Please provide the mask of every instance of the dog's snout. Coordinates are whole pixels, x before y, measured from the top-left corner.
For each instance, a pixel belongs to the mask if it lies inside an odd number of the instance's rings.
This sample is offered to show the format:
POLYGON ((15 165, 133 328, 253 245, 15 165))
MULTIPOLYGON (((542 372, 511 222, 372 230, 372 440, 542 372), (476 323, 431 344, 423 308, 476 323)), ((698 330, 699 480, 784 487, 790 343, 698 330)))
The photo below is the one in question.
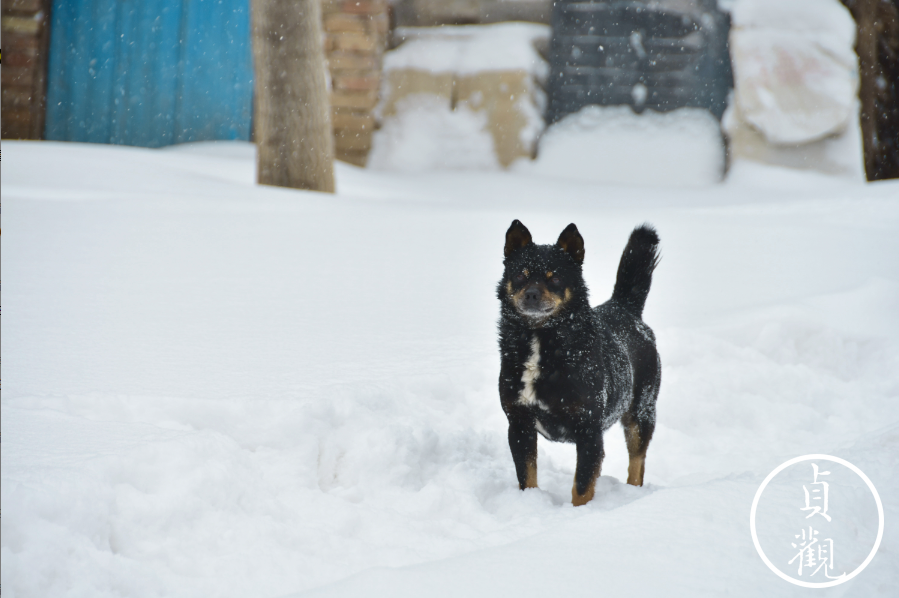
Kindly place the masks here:
POLYGON ((541 294, 539 289, 536 285, 532 285, 526 289, 524 297, 526 307, 527 306, 535 306, 539 304, 541 294))

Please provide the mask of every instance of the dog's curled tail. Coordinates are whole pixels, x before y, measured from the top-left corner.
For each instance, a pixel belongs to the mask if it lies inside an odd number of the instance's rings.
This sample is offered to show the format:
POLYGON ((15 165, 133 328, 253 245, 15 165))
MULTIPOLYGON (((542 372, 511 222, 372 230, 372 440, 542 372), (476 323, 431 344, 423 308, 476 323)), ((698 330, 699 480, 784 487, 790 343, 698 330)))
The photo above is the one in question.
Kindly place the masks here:
POLYGON ((658 251, 659 237, 654 228, 648 224, 644 224, 634 229, 624 250, 619 264, 616 283, 612 295, 612 300, 623 306, 639 318, 641 318, 647 296, 650 289, 653 271, 659 263, 660 257, 658 251))

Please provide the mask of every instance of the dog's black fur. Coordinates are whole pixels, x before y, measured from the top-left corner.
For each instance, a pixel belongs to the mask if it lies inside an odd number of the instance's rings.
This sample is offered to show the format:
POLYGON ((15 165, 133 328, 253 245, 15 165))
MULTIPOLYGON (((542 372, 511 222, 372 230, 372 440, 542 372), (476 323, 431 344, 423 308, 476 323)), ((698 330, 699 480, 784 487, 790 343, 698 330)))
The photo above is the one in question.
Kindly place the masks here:
POLYGON ((591 310, 582 271, 585 244, 574 223, 565 228, 555 245, 535 245, 527 228, 515 219, 506 234, 504 273, 497 290, 501 305, 499 340, 501 355, 500 398, 509 422, 508 438, 521 489, 537 486, 537 431, 549 439, 577 444, 577 463, 571 501, 578 506, 592 499, 604 454, 602 433, 621 419, 630 458, 627 482, 636 486, 643 483, 645 454, 655 426, 655 408, 662 372, 653 332, 642 320, 642 312, 650 288, 652 274, 659 260, 657 233, 649 224, 634 229, 621 258, 611 300, 591 310))

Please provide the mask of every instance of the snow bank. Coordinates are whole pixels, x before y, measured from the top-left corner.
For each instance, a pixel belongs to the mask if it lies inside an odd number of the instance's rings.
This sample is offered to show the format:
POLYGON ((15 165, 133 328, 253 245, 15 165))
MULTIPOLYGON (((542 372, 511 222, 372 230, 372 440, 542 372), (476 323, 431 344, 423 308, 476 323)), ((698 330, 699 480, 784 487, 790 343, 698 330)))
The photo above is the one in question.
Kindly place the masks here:
POLYGON ((372 148, 368 158, 367 166, 374 169, 401 171, 466 170, 499 169, 500 165, 495 152, 494 141, 488 129, 488 116, 486 112, 476 111, 463 104, 452 111, 441 98, 427 94, 415 94, 404 98, 398 102, 395 115, 385 120, 379 130, 374 134, 372 148))
POLYGON ((844 130, 853 116, 858 85, 854 53, 847 57, 845 52, 836 55, 795 33, 764 30, 739 31, 734 32, 732 45, 736 70, 736 95, 740 110, 746 119, 763 133, 770 142, 778 144, 793 144, 813 141, 844 130))
POLYGON ((575 114, 569 115, 546 131, 540 142, 538 156, 534 163, 519 162, 518 167, 524 172, 530 171, 543 175, 600 182, 657 186, 705 185, 720 181, 724 170, 724 150, 718 121, 706 110, 685 108, 664 114, 648 110, 639 115, 626 106, 605 107, 587 106, 575 114))
MULTIPOLYGON (((747 524, 753 494, 766 474, 788 458, 817 451, 843 457, 861 467, 882 493, 888 522, 899 516, 899 402, 899 292, 897 183, 858 185, 843 179, 749 165, 726 184, 683 190, 612 186, 510 172, 391 174, 337 164, 338 196, 254 186, 253 149, 247 144, 203 144, 160 150, 54 143, 5 142, 3 266, 4 282, 2 433, 2 583, 4 595, 23 598, 51 596, 204 597, 311 595, 542 595, 589 590, 636 596, 804 596, 808 593, 775 577, 755 555, 747 524), (644 316, 657 333, 663 366, 658 428, 649 450, 645 488, 624 485, 627 460, 621 428, 610 429, 596 500, 577 510, 568 504, 575 462, 573 447, 539 441, 539 490, 518 492, 496 388, 495 285, 501 275, 503 235, 513 217, 523 219, 539 242, 550 242, 573 220, 587 239, 585 275, 596 303, 610 295, 621 250, 633 225, 649 220, 659 228, 664 250, 644 316)), ((880 553, 862 575, 831 595, 892 596, 899 578, 893 563, 899 536, 889 522, 880 553)))

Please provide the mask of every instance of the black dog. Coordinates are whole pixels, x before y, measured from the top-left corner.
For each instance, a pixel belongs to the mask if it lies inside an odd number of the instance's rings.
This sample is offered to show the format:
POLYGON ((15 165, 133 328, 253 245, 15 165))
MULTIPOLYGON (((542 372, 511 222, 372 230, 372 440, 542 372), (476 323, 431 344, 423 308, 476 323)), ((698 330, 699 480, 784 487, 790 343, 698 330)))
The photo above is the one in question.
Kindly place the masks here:
POLYGON ((527 228, 515 219, 506 234, 504 276, 497 288, 502 310, 499 324, 501 360, 499 387, 502 406, 509 422, 508 438, 521 489, 537 487, 537 431, 550 440, 572 442, 577 445, 577 463, 571 502, 577 506, 591 501, 604 454, 602 433, 621 419, 629 454, 628 483, 639 486, 643 483, 646 451, 655 427, 655 408, 661 377, 661 367, 653 332, 642 320, 642 312, 650 288, 652 274, 659 260, 657 232, 647 224, 633 230, 620 262, 612 299, 593 309, 588 303, 588 290, 582 276, 584 241, 573 223, 563 231, 555 245, 535 245, 527 228))

